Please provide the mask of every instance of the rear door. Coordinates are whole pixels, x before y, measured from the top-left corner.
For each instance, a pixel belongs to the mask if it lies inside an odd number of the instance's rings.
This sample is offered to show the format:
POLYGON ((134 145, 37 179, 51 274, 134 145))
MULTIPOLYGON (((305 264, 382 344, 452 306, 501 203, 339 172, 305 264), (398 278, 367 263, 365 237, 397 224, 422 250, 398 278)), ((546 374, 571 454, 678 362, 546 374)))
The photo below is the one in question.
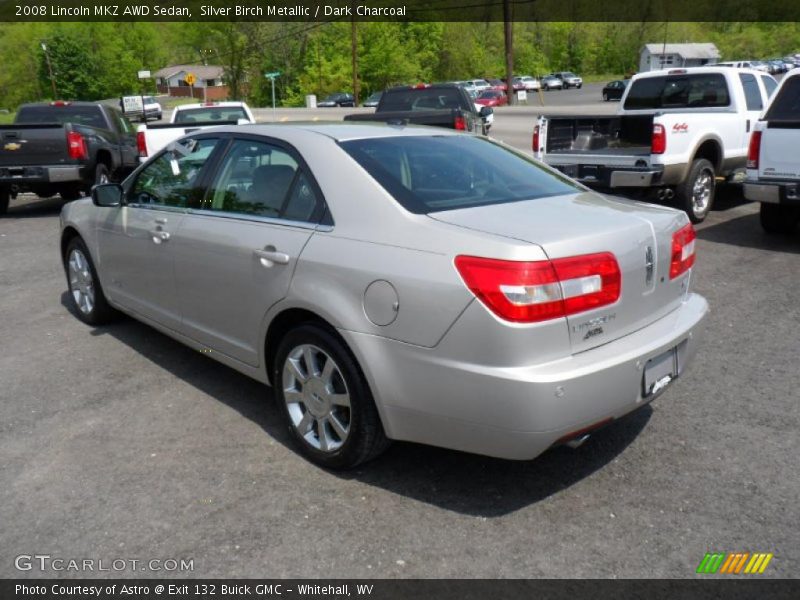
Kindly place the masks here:
POLYGON ((234 139, 219 167, 201 208, 186 215, 174 240, 176 283, 182 314, 182 331, 197 341, 216 351, 252 366, 259 365, 262 321, 268 309, 286 295, 298 258, 322 217, 324 206, 319 188, 297 152, 279 141, 243 136, 234 139))
POLYGON ((738 78, 744 94, 746 114, 743 126, 740 131, 739 142, 740 154, 746 155, 751 133, 754 123, 758 120, 765 105, 766 96, 758 82, 758 78, 755 74, 747 73, 739 73, 738 78))

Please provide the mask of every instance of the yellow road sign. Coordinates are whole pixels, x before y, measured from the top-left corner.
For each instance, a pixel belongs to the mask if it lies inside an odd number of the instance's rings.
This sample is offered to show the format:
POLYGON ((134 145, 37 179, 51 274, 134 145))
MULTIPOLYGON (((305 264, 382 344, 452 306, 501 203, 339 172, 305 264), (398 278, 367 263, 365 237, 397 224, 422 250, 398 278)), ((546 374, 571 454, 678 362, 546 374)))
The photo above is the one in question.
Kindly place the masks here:
POLYGON ((185 78, 186 83, 191 86, 195 84, 196 80, 196 76, 192 73, 188 73, 185 78))

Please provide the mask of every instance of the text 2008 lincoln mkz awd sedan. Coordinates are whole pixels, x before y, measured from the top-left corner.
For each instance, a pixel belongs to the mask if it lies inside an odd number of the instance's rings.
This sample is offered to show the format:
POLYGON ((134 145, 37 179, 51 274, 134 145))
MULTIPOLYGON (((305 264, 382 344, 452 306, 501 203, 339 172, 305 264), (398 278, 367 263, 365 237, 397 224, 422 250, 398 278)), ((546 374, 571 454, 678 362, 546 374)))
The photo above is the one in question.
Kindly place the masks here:
POLYGON ((330 123, 219 128, 188 136, 146 162, 123 183, 96 186, 93 197, 68 204, 63 208, 61 245, 71 298, 81 319, 95 326, 123 311, 271 387, 302 453, 324 466, 349 468, 376 455, 394 438, 512 459, 531 459, 553 445, 581 441, 590 432, 652 400, 691 363, 708 307, 705 299, 689 291, 696 235, 683 212, 596 194, 514 150, 484 138, 424 128, 330 123))

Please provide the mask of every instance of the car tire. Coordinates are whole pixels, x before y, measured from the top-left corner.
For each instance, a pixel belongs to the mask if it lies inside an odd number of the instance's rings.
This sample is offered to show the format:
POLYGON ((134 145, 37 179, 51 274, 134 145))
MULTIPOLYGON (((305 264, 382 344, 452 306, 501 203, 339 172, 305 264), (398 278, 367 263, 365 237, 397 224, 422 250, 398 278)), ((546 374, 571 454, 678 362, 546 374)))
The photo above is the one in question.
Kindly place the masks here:
POLYGON ((4 189, 0 189, 0 216, 4 216, 7 212, 9 207, 10 201, 10 194, 9 190, 4 189))
POLYGON ((576 87, 577 89, 581 89, 582 88, 582 84, 578 84, 576 87))
POLYGON ((64 253, 63 260, 71 306, 82 321, 90 325, 96 326, 111 322, 119 317, 119 313, 109 305, 106 299, 90 254, 83 240, 79 237, 75 237, 70 240, 64 253))
POLYGON ((760 210, 760 222, 763 229, 768 233, 785 234, 789 234, 793 232, 797 225, 800 218, 800 212, 797 208, 783 205, 768 203, 761 203, 760 210))
POLYGON ((99 185, 111 182, 111 177, 109 169, 104 163, 97 163, 95 170, 94 185, 99 185))
POLYGON ((609 101, 609 97, 607 93, 605 92, 604 91, 602 95, 603 101, 607 102, 609 101))
POLYGON ((701 158, 693 161, 687 177, 682 183, 677 186, 675 191, 680 206, 687 214, 692 223, 699 223, 704 220, 712 208, 715 195, 716 186, 714 165, 708 160, 701 158))
POLYGON ((350 469, 379 455, 389 444, 367 382, 355 358, 342 341, 330 330, 314 323, 307 323, 290 330, 279 343, 272 368, 272 380, 275 398, 294 442, 305 457, 322 467, 334 469, 350 469))

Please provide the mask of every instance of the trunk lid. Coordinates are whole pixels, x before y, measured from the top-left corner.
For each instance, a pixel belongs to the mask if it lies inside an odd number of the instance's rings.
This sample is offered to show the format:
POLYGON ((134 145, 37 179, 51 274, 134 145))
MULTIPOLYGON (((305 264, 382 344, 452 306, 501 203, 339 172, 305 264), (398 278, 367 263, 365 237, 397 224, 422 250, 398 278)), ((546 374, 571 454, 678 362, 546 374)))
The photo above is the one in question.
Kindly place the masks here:
POLYGON ((673 209, 591 193, 586 193, 433 213, 430 218, 451 224, 539 245, 551 259, 601 252, 612 252, 616 258, 622 275, 622 288, 619 300, 614 304, 567 317, 572 352, 576 353, 604 344, 642 328, 675 309, 680 303, 688 288, 688 277, 682 276, 671 281, 669 277, 672 234, 687 223, 685 215, 673 209))

